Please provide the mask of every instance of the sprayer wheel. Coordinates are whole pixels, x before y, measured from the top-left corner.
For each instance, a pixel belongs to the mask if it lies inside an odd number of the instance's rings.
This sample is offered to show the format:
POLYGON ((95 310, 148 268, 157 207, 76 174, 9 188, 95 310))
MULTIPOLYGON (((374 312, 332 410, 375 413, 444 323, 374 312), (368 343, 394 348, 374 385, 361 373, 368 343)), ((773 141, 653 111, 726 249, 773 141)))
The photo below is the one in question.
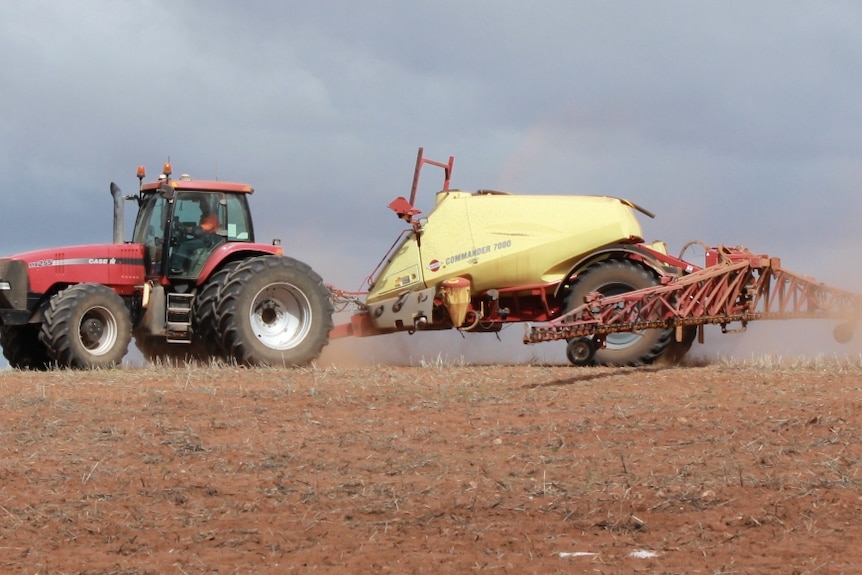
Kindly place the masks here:
MULTIPOLYGON (((579 275, 566 300, 566 311, 570 311, 583 304, 587 295, 594 292, 607 296, 617 295, 631 291, 657 285, 658 279, 653 271, 633 261, 620 259, 601 261, 591 266, 579 275)), ((636 366, 650 364, 664 352, 673 338, 673 329, 651 329, 637 332, 626 332, 612 333, 605 336, 605 345, 595 351, 591 364, 610 366, 636 366)))
POLYGON ((575 366, 587 366, 593 364, 594 356, 596 351, 594 343, 592 338, 584 337, 574 338, 568 341, 566 349, 566 355, 569 361, 575 366))

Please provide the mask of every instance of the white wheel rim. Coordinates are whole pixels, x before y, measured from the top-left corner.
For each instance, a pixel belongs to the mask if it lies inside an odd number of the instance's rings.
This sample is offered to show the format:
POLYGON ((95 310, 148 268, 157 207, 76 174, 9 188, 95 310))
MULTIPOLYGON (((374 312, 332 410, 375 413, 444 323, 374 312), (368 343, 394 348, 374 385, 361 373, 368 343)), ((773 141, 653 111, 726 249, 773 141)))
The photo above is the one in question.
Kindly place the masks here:
POLYGON ((250 326, 255 336, 270 349, 283 350, 290 349, 300 344, 310 332, 312 316, 311 305, 303 291, 288 283, 275 283, 267 286, 255 295, 249 313, 250 326))
POLYGON ((100 306, 88 309, 83 315, 80 322, 78 331, 80 342, 89 353, 96 356, 104 355, 112 350, 117 340, 118 334, 118 325, 116 319, 109 309, 100 306))

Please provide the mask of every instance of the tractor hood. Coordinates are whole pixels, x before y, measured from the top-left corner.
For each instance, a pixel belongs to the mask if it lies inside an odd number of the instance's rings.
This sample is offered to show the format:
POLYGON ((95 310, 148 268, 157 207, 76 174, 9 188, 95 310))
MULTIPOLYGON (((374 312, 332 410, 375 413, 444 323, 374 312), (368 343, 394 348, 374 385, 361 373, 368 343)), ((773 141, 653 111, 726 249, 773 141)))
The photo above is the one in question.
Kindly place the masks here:
POLYGON ((20 261, 26 264, 29 280, 29 291, 37 293, 46 293, 54 284, 66 284, 90 282, 113 286, 130 286, 141 285, 144 281, 144 247, 138 244, 96 244, 55 248, 26 252, 8 257, 4 261, 20 261))

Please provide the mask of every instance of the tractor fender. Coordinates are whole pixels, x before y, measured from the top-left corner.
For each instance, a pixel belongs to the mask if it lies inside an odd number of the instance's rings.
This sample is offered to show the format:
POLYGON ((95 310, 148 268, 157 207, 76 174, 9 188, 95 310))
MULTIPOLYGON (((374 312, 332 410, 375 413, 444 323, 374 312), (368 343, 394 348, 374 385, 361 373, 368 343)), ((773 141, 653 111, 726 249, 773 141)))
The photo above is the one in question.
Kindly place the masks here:
POLYGON ((624 259, 636 261, 654 271, 658 277, 669 276, 680 276, 684 271, 672 263, 675 259, 656 249, 643 244, 611 244, 587 254, 575 262, 572 268, 566 275, 566 279, 557 286, 554 296, 563 296, 577 279, 578 275, 591 266, 599 262, 614 259, 624 259))
POLYGON ((29 317, 25 323, 42 323, 44 318, 44 313, 50 306, 50 301, 53 296, 62 291, 76 284, 68 283, 59 283, 51 286, 50 289, 40 296, 38 296, 38 301, 34 304, 30 304, 31 309, 28 311, 29 317))
POLYGON ((233 261, 247 260, 251 258, 266 255, 283 255, 283 247, 279 245, 262 244, 241 242, 230 242, 220 246, 214 250, 205 263, 196 281, 196 285, 199 287, 203 284, 219 269, 226 263, 233 261))

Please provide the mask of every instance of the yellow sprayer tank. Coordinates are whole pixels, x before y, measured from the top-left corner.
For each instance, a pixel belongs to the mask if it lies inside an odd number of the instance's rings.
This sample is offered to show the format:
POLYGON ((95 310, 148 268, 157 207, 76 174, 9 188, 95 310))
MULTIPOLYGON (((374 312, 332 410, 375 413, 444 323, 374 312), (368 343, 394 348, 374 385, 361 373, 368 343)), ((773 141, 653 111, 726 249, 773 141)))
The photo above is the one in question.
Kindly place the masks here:
POLYGON ((523 195, 484 191, 472 193, 448 189, 437 194, 435 208, 419 223, 418 231, 409 233, 391 255, 389 262, 376 277, 366 300, 369 304, 398 296, 402 293, 439 286, 442 281, 457 276, 469 278, 473 292, 517 286, 548 283, 562 280, 581 257, 603 246, 621 242, 642 241, 642 232, 631 203, 617 198, 598 196, 523 195))

